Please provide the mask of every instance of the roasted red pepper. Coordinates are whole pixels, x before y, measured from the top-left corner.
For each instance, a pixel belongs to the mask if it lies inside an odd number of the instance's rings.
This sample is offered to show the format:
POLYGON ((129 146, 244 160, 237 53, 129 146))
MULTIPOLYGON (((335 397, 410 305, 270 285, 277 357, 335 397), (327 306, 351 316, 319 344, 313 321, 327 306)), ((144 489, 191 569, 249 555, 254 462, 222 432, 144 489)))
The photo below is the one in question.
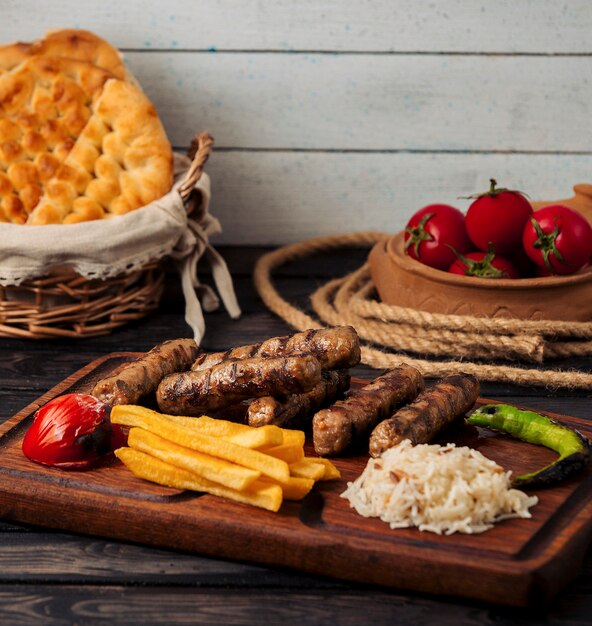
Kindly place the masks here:
POLYGON ((64 469, 87 469, 93 467, 107 459, 119 447, 125 444, 125 437, 119 426, 111 424, 109 417, 109 407, 92 396, 85 394, 68 394, 53 399, 36 412, 33 423, 25 435, 22 445, 23 453, 30 459, 39 463, 64 469))

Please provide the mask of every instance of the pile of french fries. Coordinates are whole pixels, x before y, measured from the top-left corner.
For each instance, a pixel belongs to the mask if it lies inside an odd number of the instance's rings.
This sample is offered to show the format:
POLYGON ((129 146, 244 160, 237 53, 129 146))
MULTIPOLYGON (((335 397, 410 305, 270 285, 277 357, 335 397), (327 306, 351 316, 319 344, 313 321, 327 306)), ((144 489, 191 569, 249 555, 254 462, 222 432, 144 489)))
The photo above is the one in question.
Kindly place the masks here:
POLYGON ((279 510, 283 500, 301 500, 312 488, 316 481, 340 478, 339 470, 325 458, 306 457, 304 451, 305 434, 301 431, 285 429, 270 425, 257 428, 204 416, 196 418, 167 415, 136 405, 118 405, 111 410, 111 423, 130 427, 127 447, 120 448, 114 453, 137 477, 170 487, 199 491, 260 507, 274 512, 279 510))

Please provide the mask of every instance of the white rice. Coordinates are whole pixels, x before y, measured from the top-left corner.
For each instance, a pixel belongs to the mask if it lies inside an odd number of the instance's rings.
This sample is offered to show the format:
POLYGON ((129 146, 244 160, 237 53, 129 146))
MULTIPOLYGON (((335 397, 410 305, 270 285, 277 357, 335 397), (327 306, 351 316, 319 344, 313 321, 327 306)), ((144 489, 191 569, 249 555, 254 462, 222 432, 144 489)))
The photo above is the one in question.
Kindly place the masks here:
POLYGON ((511 488, 510 473, 479 452, 468 447, 456 447, 454 443, 443 446, 426 444, 414 446, 407 440, 386 451, 380 458, 370 459, 363 473, 341 494, 359 514, 365 517, 378 517, 389 524, 392 529, 411 527, 446 535, 458 532, 471 534, 482 532, 492 527, 494 522, 514 517, 531 518, 529 508, 538 502, 538 498, 511 488))

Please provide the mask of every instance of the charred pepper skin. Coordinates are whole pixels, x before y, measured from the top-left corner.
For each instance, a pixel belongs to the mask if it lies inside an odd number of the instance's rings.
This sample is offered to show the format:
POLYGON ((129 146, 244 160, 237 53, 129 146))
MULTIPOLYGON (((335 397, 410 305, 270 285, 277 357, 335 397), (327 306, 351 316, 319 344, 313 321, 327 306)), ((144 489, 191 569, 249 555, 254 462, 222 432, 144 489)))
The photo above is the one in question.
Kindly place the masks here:
POLYGON ((559 459, 537 471, 512 478, 513 485, 518 487, 541 488, 555 484, 582 470, 589 461, 590 449, 590 442, 577 431, 563 425, 548 417, 538 413, 503 404, 491 404, 482 406, 471 414, 466 420, 469 424, 506 433, 525 442, 543 446, 553 450, 559 454, 559 459))

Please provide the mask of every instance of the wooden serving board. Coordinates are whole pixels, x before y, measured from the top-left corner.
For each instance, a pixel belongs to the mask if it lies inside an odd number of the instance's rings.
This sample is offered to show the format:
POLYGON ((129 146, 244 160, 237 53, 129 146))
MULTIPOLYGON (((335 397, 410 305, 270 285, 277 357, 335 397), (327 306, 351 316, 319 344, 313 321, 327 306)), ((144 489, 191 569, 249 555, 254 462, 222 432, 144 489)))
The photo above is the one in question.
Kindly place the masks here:
MULTIPOLYGON (((360 517, 339 494, 364 470, 366 455, 335 460, 343 479, 318 484, 302 502, 285 502, 277 514, 211 496, 165 488, 137 479, 118 462, 92 471, 68 472, 35 464, 23 456, 20 443, 36 409, 60 393, 89 392, 94 382, 121 363, 138 355, 131 353, 116 353, 93 362, 52 389, 0 427, 0 517, 8 520, 225 558, 282 567, 349 580, 436 594, 466 597, 496 603, 518 606, 549 601, 578 571, 591 538, 592 514, 592 479, 590 469, 561 485, 536 492, 541 501, 532 509, 533 519, 506 520, 484 534, 441 536, 412 529, 392 530, 383 521, 360 517)), ((476 448, 505 467, 521 473, 535 469, 555 459, 551 451, 463 425, 447 433, 447 439, 476 448)), ((553 416, 591 437, 592 423, 572 417, 553 416)))

